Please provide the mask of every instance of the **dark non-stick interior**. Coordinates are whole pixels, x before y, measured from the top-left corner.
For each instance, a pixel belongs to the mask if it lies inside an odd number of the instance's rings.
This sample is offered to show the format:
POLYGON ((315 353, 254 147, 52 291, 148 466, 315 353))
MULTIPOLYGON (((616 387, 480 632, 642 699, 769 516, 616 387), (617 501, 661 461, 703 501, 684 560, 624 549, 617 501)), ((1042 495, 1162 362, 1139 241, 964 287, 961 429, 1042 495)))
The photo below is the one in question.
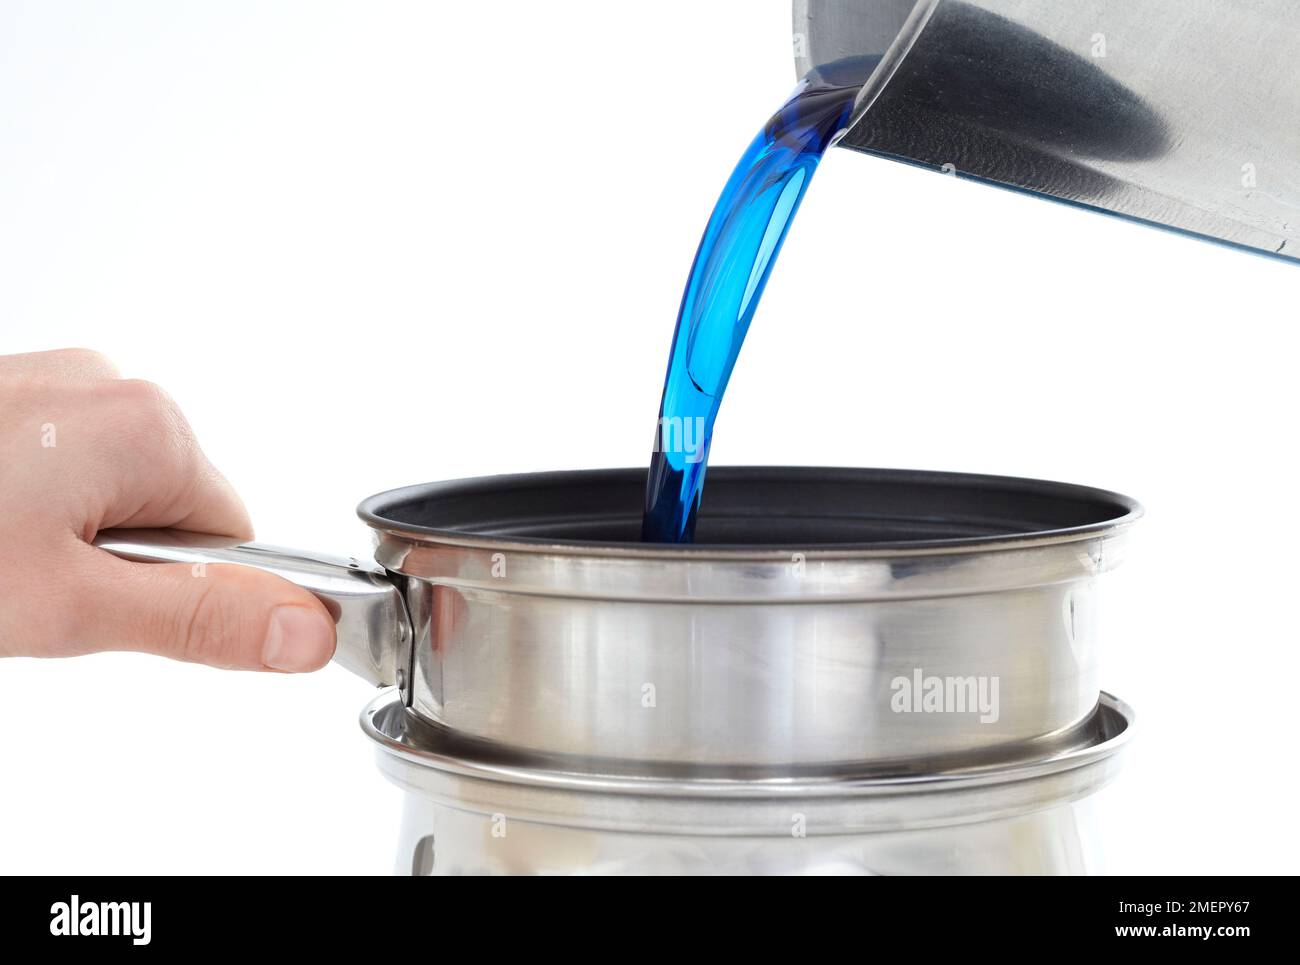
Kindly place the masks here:
MULTIPOLYGON (((793 547, 916 544, 1033 536, 1100 529, 1141 511, 1136 502, 1124 496, 1081 486, 1004 477, 898 470, 805 468, 717 467, 709 470, 694 546, 793 547)), ((618 469, 491 476, 408 487, 371 497, 362 503, 358 513, 372 526, 459 537, 488 537, 527 541, 625 544, 639 541, 646 470, 618 469)))

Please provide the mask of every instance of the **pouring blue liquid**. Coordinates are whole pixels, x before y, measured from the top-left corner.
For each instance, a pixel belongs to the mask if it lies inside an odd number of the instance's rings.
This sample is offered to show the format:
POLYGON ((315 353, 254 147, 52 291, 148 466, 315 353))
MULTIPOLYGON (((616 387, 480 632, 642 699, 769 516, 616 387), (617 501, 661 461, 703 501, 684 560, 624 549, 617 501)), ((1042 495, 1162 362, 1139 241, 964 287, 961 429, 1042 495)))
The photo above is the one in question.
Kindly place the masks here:
POLYGON ((848 122, 859 86, 835 86, 807 77, 755 138, 737 164, 712 212, 692 265, 678 315, 661 402, 646 491, 642 539, 649 542, 680 543, 693 541, 715 419, 737 356, 791 222, 822 157, 848 122))

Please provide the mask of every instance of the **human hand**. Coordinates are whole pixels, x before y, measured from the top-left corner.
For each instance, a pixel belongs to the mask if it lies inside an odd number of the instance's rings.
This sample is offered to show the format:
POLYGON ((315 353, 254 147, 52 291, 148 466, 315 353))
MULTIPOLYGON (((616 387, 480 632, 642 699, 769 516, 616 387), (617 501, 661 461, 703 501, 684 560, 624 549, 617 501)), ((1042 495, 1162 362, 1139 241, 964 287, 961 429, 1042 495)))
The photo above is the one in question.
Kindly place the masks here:
POLYGON ((329 661, 335 646, 334 623, 323 606, 311 593, 273 575, 247 567, 214 564, 198 571, 186 564, 129 563, 89 544, 99 530, 116 527, 172 528, 252 539, 252 526, 241 500, 202 453, 182 413, 162 390, 147 382, 120 379, 114 365, 94 351, 73 349, 0 357, 0 656, 67 656, 107 650, 142 651, 223 668, 297 672, 317 669, 329 661))

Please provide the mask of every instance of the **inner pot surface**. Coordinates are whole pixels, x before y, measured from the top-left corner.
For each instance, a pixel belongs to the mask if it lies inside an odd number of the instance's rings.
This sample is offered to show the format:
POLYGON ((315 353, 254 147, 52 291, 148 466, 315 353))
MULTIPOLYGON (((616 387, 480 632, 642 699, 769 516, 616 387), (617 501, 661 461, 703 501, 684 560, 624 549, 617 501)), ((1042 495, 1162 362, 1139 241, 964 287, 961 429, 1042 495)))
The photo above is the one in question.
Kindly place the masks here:
POLYGON ((664 547, 640 543, 645 469, 549 472, 482 477, 412 486, 373 496, 360 504, 359 515, 375 529, 399 529, 429 537, 506 539, 513 542, 606 544, 642 550, 734 547, 781 549, 832 546, 844 549, 919 548, 1024 538, 1080 538, 1136 518, 1142 512, 1136 501, 1118 494, 1084 486, 1010 477, 903 470, 796 467, 718 467, 709 470, 694 546, 664 547))
POLYGON ((719 467, 710 471, 694 545, 642 544, 638 539, 645 472, 636 469, 499 476, 411 487, 370 498, 359 511, 376 531, 376 560, 404 580, 414 634, 404 695, 412 712, 464 735, 524 751, 599 759, 717 765, 791 766, 921 760, 1014 747, 1077 727, 1097 706, 1095 577, 1116 564, 1124 534, 1141 510, 1127 497, 1079 486, 999 477, 889 470, 719 467))

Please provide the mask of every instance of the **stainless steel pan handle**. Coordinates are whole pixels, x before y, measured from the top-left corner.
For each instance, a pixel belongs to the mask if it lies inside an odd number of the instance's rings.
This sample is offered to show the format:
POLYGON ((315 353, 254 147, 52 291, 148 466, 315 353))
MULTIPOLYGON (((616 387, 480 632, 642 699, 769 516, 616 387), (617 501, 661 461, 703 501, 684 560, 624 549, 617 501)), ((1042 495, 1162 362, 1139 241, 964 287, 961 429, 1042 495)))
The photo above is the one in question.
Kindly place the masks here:
POLYGON ((379 566, 370 561, 316 554, 258 543, 243 543, 229 538, 171 530, 103 530, 93 544, 124 559, 149 563, 186 563, 194 565, 232 563, 251 566, 278 575, 314 593, 335 619, 338 634, 334 661, 377 686, 400 685, 404 690, 413 634, 402 591, 379 566))

